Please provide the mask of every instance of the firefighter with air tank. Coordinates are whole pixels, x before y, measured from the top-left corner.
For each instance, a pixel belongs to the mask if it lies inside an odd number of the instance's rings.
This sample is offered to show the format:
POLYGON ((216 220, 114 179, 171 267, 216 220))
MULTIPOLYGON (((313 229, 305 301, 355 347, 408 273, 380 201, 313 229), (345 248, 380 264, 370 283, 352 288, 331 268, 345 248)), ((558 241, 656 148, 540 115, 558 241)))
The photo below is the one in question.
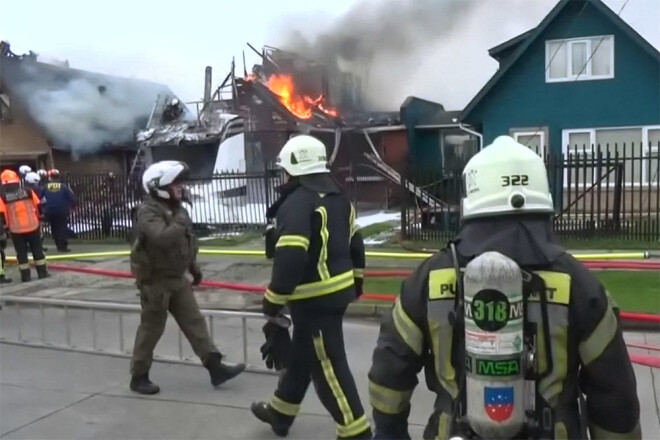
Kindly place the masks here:
POLYGON ((267 365, 283 372, 277 387, 269 402, 254 402, 251 410, 258 419, 268 424, 277 435, 285 437, 298 414, 309 384, 313 381, 319 399, 335 421, 337 438, 371 439, 371 430, 347 361, 342 328, 344 315, 348 305, 361 295, 365 259, 363 242, 355 222, 355 209, 329 175, 325 147, 321 141, 308 135, 298 135, 287 141, 278 155, 278 165, 285 171, 287 182, 279 188, 281 197, 268 210, 267 217, 275 218, 275 227, 269 229, 268 235, 274 234, 274 239, 267 238, 267 243, 276 243, 266 253, 273 256, 272 277, 263 301, 263 312, 268 320, 263 329, 267 339, 261 350, 267 365), (290 309, 293 326, 292 341, 288 332, 290 321, 281 312, 286 305, 290 309))
POLYGON ((391 313, 384 315, 369 374, 369 391, 377 439, 407 439, 411 395, 418 382, 417 375, 424 368, 427 385, 437 396, 424 434, 424 439, 474 438, 559 439, 587 438, 587 430, 592 439, 641 439, 640 412, 634 372, 625 347, 616 305, 595 277, 560 246, 552 231, 553 206, 544 162, 537 154, 507 136, 501 136, 471 159, 463 171, 462 230, 441 252, 429 258, 405 281, 391 313))

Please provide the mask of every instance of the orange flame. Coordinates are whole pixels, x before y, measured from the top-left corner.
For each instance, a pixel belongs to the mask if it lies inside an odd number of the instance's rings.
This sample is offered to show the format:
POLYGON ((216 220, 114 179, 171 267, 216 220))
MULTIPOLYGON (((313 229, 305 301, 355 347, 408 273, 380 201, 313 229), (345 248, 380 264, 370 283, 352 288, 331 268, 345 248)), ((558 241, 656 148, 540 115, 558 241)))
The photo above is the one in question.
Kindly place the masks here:
MULTIPOLYGON (((292 114, 301 119, 310 119, 315 108, 320 110, 330 116, 338 116, 338 110, 325 106, 325 96, 321 95, 315 99, 307 95, 301 95, 296 92, 295 85, 291 75, 283 74, 278 75, 277 74, 269 77, 265 85, 278 97, 280 101, 292 114)), ((251 81, 256 80, 256 76, 251 74, 246 77, 246 80, 251 81)))

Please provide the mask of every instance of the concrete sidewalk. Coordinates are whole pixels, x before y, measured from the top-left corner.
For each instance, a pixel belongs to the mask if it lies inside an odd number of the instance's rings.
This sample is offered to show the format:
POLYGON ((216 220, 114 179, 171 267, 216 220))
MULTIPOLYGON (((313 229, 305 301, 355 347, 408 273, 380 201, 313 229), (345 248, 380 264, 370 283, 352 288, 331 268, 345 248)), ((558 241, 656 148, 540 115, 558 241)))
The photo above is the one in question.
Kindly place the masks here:
MULTIPOLYGON (((153 438, 204 439, 266 439, 275 437, 267 426, 254 419, 249 410, 251 401, 269 398, 276 385, 277 376, 247 372, 216 390, 211 387, 207 371, 200 366, 154 363, 151 379, 162 387, 161 394, 148 397, 138 396, 128 389, 128 359, 0 344, 0 437, 10 439, 149 439, 153 438)), ((344 324, 349 361, 365 406, 369 413, 367 374, 378 329, 376 325, 351 321, 344 324)), ((328 416, 310 386, 300 415, 290 433, 292 439, 335 439, 334 423, 328 416)), ((654 438, 660 431, 659 413, 660 371, 637 366, 636 370, 642 414, 643 438, 654 438)), ((432 406, 433 396, 426 389, 422 374, 413 397, 410 432, 413 438, 420 438, 432 406)), ((223 321, 215 332, 231 360, 237 360, 241 351, 235 328, 223 321)), ((258 347, 263 341, 256 321, 249 329, 249 362, 256 364, 261 362, 258 347)), ((167 332, 157 349, 160 353, 175 353, 177 349, 174 323, 169 319, 167 332)), ((655 345, 660 344, 660 335, 632 333, 626 335, 626 340, 655 345)), ((88 324, 83 316, 72 316, 72 334, 78 335, 79 344, 88 324)), ((3 312, 2 333, 7 336, 16 330, 17 321, 3 312)), ((99 341, 102 345, 117 337, 109 334, 110 320, 102 322, 99 341)), ((49 321, 49 339, 61 339, 62 326, 57 321, 49 321)), ((28 339, 37 331, 30 322, 30 315, 25 316, 23 338, 28 339)), ((128 352, 134 335, 127 330, 126 339, 128 352)), ((191 352, 184 340, 186 354, 191 352)))

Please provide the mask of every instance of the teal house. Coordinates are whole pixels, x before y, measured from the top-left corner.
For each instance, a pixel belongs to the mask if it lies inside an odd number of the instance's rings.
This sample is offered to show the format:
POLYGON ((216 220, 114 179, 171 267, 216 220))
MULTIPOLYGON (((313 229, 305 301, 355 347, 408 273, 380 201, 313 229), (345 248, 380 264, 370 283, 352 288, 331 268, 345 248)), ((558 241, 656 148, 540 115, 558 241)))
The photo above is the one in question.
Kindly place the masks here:
POLYGON ((594 146, 604 152, 615 149, 613 144, 633 146, 636 155, 655 151, 660 140, 660 53, 614 12, 599 0, 560 0, 538 26, 489 50, 489 55, 499 62, 499 69, 461 113, 460 120, 482 134, 484 147, 500 135, 510 135, 542 154, 556 156, 594 146))

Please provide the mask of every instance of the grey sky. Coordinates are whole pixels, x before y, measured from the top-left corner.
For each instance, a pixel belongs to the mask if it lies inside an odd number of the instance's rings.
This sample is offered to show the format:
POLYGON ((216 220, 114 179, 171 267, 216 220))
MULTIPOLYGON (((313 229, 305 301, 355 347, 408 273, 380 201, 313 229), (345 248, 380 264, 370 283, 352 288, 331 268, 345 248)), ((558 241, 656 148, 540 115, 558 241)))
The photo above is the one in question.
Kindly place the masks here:
MULTIPOLYGON (((204 66, 211 65, 214 70, 214 86, 218 85, 228 71, 232 56, 237 60, 237 73, 242 72, 242 50, 246 50, 248 69, 259 59, 244 45, 247 41, 259 48, 264 44, 279 45, 289 30, 298 30, 311 39, 357 3, 376 2, 380 0, 336 0, 319 2, 300 0, 203 1, 190 0, 165 3, 161 0, 97 2, 78 0, 1 0, 0 39, 9 41, 17 54, 32 50, 45 57, 68 59, 72 67, 116 75, 140 77, 169 85, 182 99, 189 101, 201 99, 203 87, 204 66)), ((487 55, 488 49, 536 25, 550 10, 557 0, 480 0, 461 25, 422 48, 424 56, 404 65, 407 83, 387 97, 387 104, 394 111, 407 95, 412 94, 443 103, 447 109, 462 109, 496 70, 498 64, 487 55)), ((655 47, 660 47, 660 0, 629 0, 621 16, 655 47)), ((617 13, 626 0, 603 0, 617 13)))

